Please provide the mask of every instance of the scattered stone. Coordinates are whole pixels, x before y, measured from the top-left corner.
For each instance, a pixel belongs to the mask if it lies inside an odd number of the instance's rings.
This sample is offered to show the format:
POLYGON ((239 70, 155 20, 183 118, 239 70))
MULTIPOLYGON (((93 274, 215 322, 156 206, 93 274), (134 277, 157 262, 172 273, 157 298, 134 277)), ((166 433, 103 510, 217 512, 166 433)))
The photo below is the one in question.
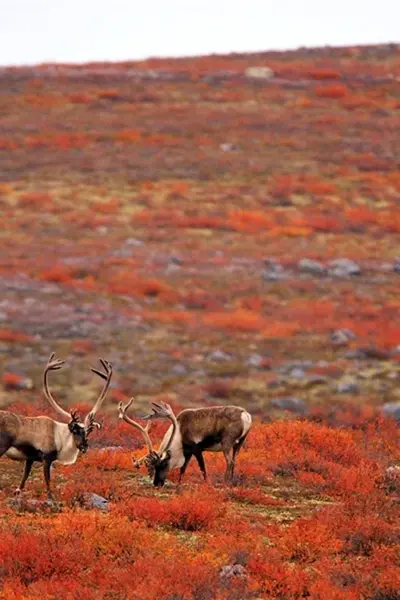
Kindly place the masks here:
POLYGON ((53 500, 38 500, 24 497, 24 494, 20 493, 13 498, 8 501, 8 505, 19 513, 23 513, 24 512, 36 514, 37 513, 58 513, 62 511, 62 507, 61 503, 53 500))
POLYGON ((294 368, 294 369, 290 371, 289 376, 295 379, 301 380, 305 378, 306 375, 303 369, 299 368, 294 368))
POLYGON ((277 281, 285 278, 286 275, 282 266, 278 262, 273 259, 266 258, 263 261, 267 268, 263 270, 262 275, 264 280, 269 281, 277 281))
POLYGON ((303 370, 312 368, 313 364, 313 362, 309 360, 295 360, 287 363, 280 367, 280 372, 285 373, 290 373, 292 370, 297 369, 303 369, 303 370))
POLYGON ((237 577, 242 578, 246 577, 246 570, 244 566, 240 564, 230 564, 232 565, 227 565, 221 568, 220 573, 220 578, 223 579, 230 579, 233 577, 237 577))
POLYGON ((85 504, 87 508, 91 508, 101 510, 105 512, 109 511, 108 510, 108 501, 103 497, 95 493, 90 493, 85 496, 85 504))
POLYGON ((246 362, 247 365, 250 366, 257 367, 261 367, 263 364, 264 360, 262 356, 258 354, 255 353, 250 355, 246 362))
POLYGON ((329 274, 336 277, 346 277, 358 275, 362 272, 358 264, 351 260, 346 258, 333 260, 329 264, 329 274))
POLYGON ((172 367, 171 372, 176 375, 182 375, 186 374, 186 370, 185 366, 181 364, 177 364, 172 367))
POLYGON ((135 238, 130 237, 125 241, 126 245, 139 247, 144 245, 144 242, 135 238))
POLYGON ((282 410, 286 410, 298 414, 304 414, 306 411, 306 407, 305 403, 302 399, 292 396, 294 397, 281 397, 272 399, 270 404, 274 407, 282 410))
POLYGON ((382 411, 385 416, 393 418, 397 420, 398 421, 400 421, 400 402, 388 402, 390 403, 385 403, 382 407, 382 411))
POLYGON ((393 492, 400 493, 400 465, 392 465, 385 470, 384 483, 386 487, 387 491, 393 493, 393 492))
POLYGON ((238 148, 235 144, 231 143, 223 143, 221 144, 220 145, 220 150, 223 152, 227 152, 237 150, 238 148))
POLYGON ((247 78, 251 79, 264 80, 268 80, 272 79, 275 75, 274 71, 270 68, 265 66, 251 66, 246 68, 244 73, 247 78))
POLYGON ((355 382, 351 381, 346 381, 348 382, 342 382, 338 383, 336 390, 337 393, 344 394, 355 394, 359 392, 359 388, 357 384, 355 382))
POLYGON ((170 264, 181 265, 185 262, 184 261, 181 257, 174 255, 170 257, 169 258, 169 262, 170 264))
POLYGON ((331 342, 335 345, 347 345, 350 341, 355 339, 357 337, 356 336, 352 330, 348 329, 342 329, 334 331, 332 334, 331 332, 330 338, 331 342))
POLYGON ((231 360, 231 356, 223 351, 219 350, 218 350, 211 352, 209 356, 208 355, 209 360, 218 362, 219 361, 227 361, 231 360))
POLYGON ((326 268, 322 264, 317 261, 308 258, 304 258, 299 261, 298 266, 300 271, 306 273, 317 275, 322 275, 326 273, 326 268))
POLYGON ((400 476, 400 465, 392 465, 387 468, 385 472, 388 476, 396 476, 394 477, 400 476))

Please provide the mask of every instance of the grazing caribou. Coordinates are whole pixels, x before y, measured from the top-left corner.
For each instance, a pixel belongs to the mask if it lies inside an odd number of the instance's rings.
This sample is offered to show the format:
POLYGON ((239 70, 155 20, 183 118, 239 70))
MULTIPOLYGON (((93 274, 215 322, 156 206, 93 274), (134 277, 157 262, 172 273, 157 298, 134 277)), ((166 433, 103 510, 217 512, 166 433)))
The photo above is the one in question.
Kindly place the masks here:
POLYGON ((50 357, 44 371, 43 387, 45 396, 51 405, 63 418, 66 422, 56 421, 46 416, 27 417, 7 411, 0 411, 0 457, 4 455, 12 460, 25 461, 24 473, 16 493, 22 492, 34 462, 42 462, 47 491, 48 500, 52 499, 50 484, 50 473, 52 462, 57 461, 63 464, 71 464, 75 463, 80 452, 85 453, 88 448, 88 437, 96 427, 100 429, 103 425, 95 421, 95 416, 104 401, 112 376, 112 366, 106 360, 100 359, 104 372, 94 369, 90 369, 105 381, 103 388, 93 408, 82 422, 74 409, 69 413, 60 407, 54 399, 50 391, 48 383, 48 373, 61 368, 64 361, 55 358, 54 352, 50 357))
POLYGON ((119 417, 139 430, 142 434, 148 448, 148 453, 138 461, 133 457, 133 463, 137 467, 144 463, 153 479, 154 486, 164 486, 169 470, 180 467, 179 484, 192 457, 195 456, 205 481, 207 477, 203 455, 204 451, 218 452, 223 451, 226 462, 225 482, 230 482, 233 477, 236 457, 242 446, 248 434, 252 424, 252 417, 245 409, 235 406, 222 406, 193 409, 185 409, 175 416, 170 406, 164 403, 152 403, 152 413, 143 418, 148 420, 147 426, 143 427, 126 414, 134 399, 133 397, 124 407, 122 401, 119 405, 119 417), (172 423, 165 435, 158 450, 154 450, 149 434, 150 421, 156 418, 168 418, 172 423))

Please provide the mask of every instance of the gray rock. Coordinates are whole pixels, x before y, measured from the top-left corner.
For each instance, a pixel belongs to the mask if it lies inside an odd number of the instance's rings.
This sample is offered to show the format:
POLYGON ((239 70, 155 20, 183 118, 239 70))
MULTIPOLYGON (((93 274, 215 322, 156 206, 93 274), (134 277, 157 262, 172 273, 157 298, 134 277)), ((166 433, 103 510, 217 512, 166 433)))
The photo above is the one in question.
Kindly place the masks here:
POLYGON ((299 368, 293 368, 295 369, 291 370, 289 374, 292 378, 300 380, 305 378, 305 374, 306 375, 303 369, 299 368))
POLYGON ((281 397, 272 399, 270 404, 275 408, 288 411, 293 412, 297 414, 304 414, 306 411, 306 407, 305 403, 302 399, 292 396, 294 397, 281 397))
POLYGON ((237 577, 242 578, 246 577, 246 570, 244 566, 240 564, 230 564, 232 565, 227 565, 221 568, 220 573, 220 578, 223 579, 230 579, 233 577, 237 577))
POLYGON ((181 257, 174 255, 169 257, 169 263, 177 265, 182 265, 184 261, 181 257))
POLYGON ((90 493, 86 496, 85 500, 87 507, 90 508, 101 510, 107 512, 108 510, 108 502, 105 498, 94 493, 90 493))
POLYGON ((246 77, 250 79, 263 80, 268 80, 273 79, 275 75, 274 71, 270 68, 265 66, 251 66, 246 68, 244 73, 246 77))
POLYGON ((351 381, 346 381, 348 382, 342 382, 338 383, 336 390, 337 393, 344 394, 354 394, 359 392, 359 388, 357 384, 355 382, 351 381))
POLYGON ((298 265, 300 272, 308 273, 316 275, 322 275, 326 273, 326 268, 322 264, 317 261, 308 258, 304 258, 299 261, 298 265))
POLYGON ((260 355, 255 353, 256 354, 251 354, 247 360, 246 363, 248 366, 258 367, 262 366, 264 358, 260 355))
POLYGON ((331 342, 335 345, 347 345, 350 341, 355 339, 356 335, 349 329, 344 328, 346 329, 343 329, 337 330, 332 333, 331 332, 330 338, 331 342))
POLYGON ((329 263, 329 274, 336 277, 346 277, 358 275, 362 272, 358 264, 351 260, 346 258, 342 258, 334 260, 329 263))
POLYGON ((397 420, 398 421, 400 421, 400 402, 392 402, 388 403, 385 403, 382 407, 382 411, 385 416, 393 418, 397 420))
POLYGON ((124 242, 129 246, 137 246, 135 247, 143 246, 144 244, 144 242, 135 238, 129 237, 131 238, 126 238, 128 239, 124 242))
POLYGON ((309 360, 295 360, 287 363, 280 367, 279 371, 283 373, 290 373, 292 370, 297 369, 301 369, 303 370, 312 368, 313 364, 313 362, 309 360))
POLYGON ((176 375, 182 375, 186 374, 186 370, 185 366, 181 364, 177 364, 172 367, 171 372, 176 375))
POLYGON ((266 258, 263 261, 267 268, 263 270, 262 275, 263 279, 267 281, 277 281, 285 278, 286 276, 283 268, 278 262, 273 259, 266 258))
POLYGON ((231 356, 223 351, 219 350, 218 350, 211 352, 209 356, 208 355, 209 360, 218 362, 219 361, 227 361, 231 360, 231 356))
POLYGON ((400 274, 400 257, 398 257, 395 262, 393 266, 394 273, 395 272, 400 274))
POLYGON ((223 152, 227 152, 237 150, 238 148, 235 144, 229 143, 223 143, 221 144, 220 145, 220 150, 223 152))
POLYGON ((267 269, 263 271, 262 276, 265 281, 279 281, 283 279, 285 279, 285 274, 281 271, 272 271, 268 269, 267 269))

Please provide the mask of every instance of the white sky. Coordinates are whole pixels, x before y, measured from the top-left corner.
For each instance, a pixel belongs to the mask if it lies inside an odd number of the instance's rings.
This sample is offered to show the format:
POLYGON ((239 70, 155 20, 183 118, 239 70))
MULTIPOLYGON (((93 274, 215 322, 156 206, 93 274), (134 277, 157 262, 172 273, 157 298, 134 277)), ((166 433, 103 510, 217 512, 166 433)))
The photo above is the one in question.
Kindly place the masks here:
POLYGON ((145 58, 151 56, 176 56, 294 48, 301 46, 339 45, 394 42, 400 42, 400 0, 0 0, 0 65, 33 64, 44 62, 81 62, 101 60, 113 61, 145 58))

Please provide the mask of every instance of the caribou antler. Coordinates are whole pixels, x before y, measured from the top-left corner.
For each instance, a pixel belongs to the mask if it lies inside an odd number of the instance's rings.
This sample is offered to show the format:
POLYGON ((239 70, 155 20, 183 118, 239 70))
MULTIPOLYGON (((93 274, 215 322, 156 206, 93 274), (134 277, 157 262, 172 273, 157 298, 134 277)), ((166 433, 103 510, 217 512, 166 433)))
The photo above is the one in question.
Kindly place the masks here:
POLYGON ((144 417, 144 419, 149 420, 160 418, 165 418, 169 419, 172 423, 172 428, 171 435, 166 446, 162 448, 162 452, 167 452, 170 448, 173 439, 178 426, 178 423, 174 413, 170 405, 166 403, 162 402, 158 403, 152 401, 152 413, 144 417))
POLYGON ((43 384, 43 388, 44 394, 46 398, 49 402, 52 407, 62 416, 69 421, 71 420, 71 414, 66 411, 60 406, 57 403, 54 399, 50 391, 48 383, 48 372, 61 369, 65 361, 55 358, 55 353, 52 353, 49 358, 44 371, 43 384))
POLYGON ((153 445, 150 438, 149 433, 151 422, 149 421, 145 428, 138 423, 132 419, 126 414, 134 400, 133 396, 125 406, 121 401, 118 407, 119 415, 119 419, 122 419, 137 429, 142 433, 148 449, 148 454, 142 457, 137 461, 133 455, 132 460, 135 467, 139 468, 143 462, 146 462, 149 456, 154 453, 153 445))
POLYGON ((103 368, 104 368, 104 372, 93 368, 90 370, 106 381, 101 392, 92 410, 88 414, 85 419, 84 423, 87 433, 90 433, 96 426, 99 430, 102 426, 102 423, 98 423, 93 419, 100 408, 104 400, 111 381, 112 376, 113 372, 111 363, 101 358, 100 357, 100 362, 103 368))

